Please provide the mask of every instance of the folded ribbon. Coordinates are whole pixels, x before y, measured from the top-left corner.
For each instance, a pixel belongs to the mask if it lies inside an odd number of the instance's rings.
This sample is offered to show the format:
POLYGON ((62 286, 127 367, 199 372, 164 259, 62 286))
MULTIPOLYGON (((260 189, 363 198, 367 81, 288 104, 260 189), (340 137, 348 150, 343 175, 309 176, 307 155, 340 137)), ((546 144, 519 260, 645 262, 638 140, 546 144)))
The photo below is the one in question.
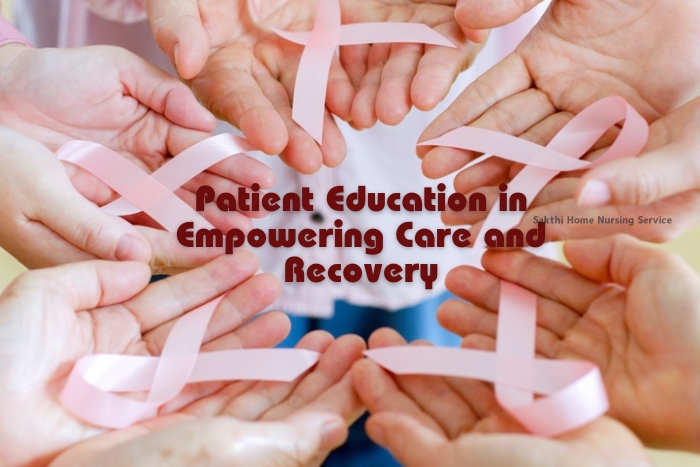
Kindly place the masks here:
MULTIPOLYGON (((546 147, 512 136, 493 131, 471 127, 460 127, 434 139, 419 144, 424 145, 452 147, 486 153, 470 163, 466 167, 479 163, 490 157, 495 156, 527 165, 509 184, 509 191, 523 193, 530 203, 547 184, 562 171, 589 169, 612 160, 637 155, 645 145, 648 135, 648 124, 622 97, 612 96, 600 100, 586 108, 567 123, 546 147), (579 160, 607 130, 623 119, 624 123, 614 143, 598 158, 592 162, 579 160)), ((484 234, 494 227, 504 232, 518 224, 523 216, 524 212, 500 212, 496 203, 487 217, 481 230, 484 234)), ((485 235, 479 235, 474 248, 483 247, 485 235)))
POLYGON ((291 381, 315 364, 320 356, 317 352, 295 349, 259 349, 229 350, 198 353, 208 323, 222 296, 182 316, 174 325, 159 357, 118 355, 94 355, 83 357, 77 361, 60 396, 61 403, 76 416, 95 425, 110 428, 122 428, 156 415, 159 407, 176 397, 187 383, 228 380, 258 380, 291 381), (118 395, 112 392, 137 391, 149 390, 146 400, 137 400, 118 395))
POLYGON ((536 299, 534 294, 509 282, 501 281, 496 352, 467 349, 413 346, 380 348, 366 351, 365 355, 389 371, 401 375, 431 375, 479 379, 495 383, 496 396, 499 404, 530 432, 545 436, 555 436, 583 425, 604 414, 608 407, 608 401, 599 369, 590 362, 578 361, 535 359, 536 299), (534 392, 545 397, 534 399, 534 392))
POLYGON ((116 152, 97 143, 85 141, 71 141, 61 146, 56 153, 58 158, 76 165, 94 175, 123 197, 116 200, 102 207, 108 213, 119 216, 125 216, 144 211, 167 230, 175 233, 179 226, 188 221, 193 221, 195 229, 207 228, 212 230, 212 225, 172 192, 195 176, 215 164, 231 156, 255 149, 246 139, 230 134, 222 134, 205 139, 190 147, 149 175, 133 163, 116 152))
MULTIPOLYGON (((230 380, 258 380, 291 381, 315 364, 320 356, 317 352, 295 349, 242 349, 198 353, 211 317, 222 296, 178 318, 168 336, 160 356, 96 355, 85 356, 77 361, 60 396, 61 403, 79 418, 96 425, 108 428, 122 428, 156 415, 159 407, 176 397, 187 383, 230 380), (145 400, 130 399, 113 393, 147 390, 148 394, 145 400)), ((194 176, 218 162, 241 152, 255 149, 244 139, 226 133, 198 142, 149 175, 121 155, 99 144, 83 141, 73 141, 65 144, 56 152, 59 159, 73 163, 93 174, 123 197, 101 208, 112 214, 123 216, 144 211, 169 231, 174 232, 184 222, 192 221, 197 228, 213 228, 206 220, 172 192, 194 176)))
POLYGON ((323 126, 326 92, 332 58, 338 46, 381 43, 419 43, 451 47, 456 47, 450 41, 424 24, 414 23, 383 22, 379 23, 360 23, 341 25, 341 14, 339 0, 319 0, 313 29, 309 32, 290 32, 271 27, 264 19, 255 0, 251 0, 253 11, 268 27, 281 37, 289 41, 305 46, 299 65, 295 84, 292 118, 320 144, 322 143, 323 126))

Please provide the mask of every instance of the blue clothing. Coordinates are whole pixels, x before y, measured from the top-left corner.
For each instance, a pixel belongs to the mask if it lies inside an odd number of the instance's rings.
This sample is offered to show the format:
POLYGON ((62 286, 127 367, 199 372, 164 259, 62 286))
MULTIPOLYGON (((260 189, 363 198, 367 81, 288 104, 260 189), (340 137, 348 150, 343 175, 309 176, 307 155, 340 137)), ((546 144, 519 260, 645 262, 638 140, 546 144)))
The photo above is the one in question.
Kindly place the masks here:
MULTIPOLYGON (((390 327, 396 330, 409 342, 418 339, 426 339, 436 345, 447 346, 458 346, 461 338, 444 330, 436 321, 436 311, 440 303, 454 296, 446 292, 439 296, 411 307, 392 312, 377 308, 356 306, 342 301, 336 301, 334 309, 334 316, 329 319, 323 319, 299 317, 291 317, 292 327, 290 334, 279 346, 291 347, 308 332, 319 329, 328 331, 335 337, 350 333, 358 335, 367 340, 372 332, 381 327, 390 327)), ((386 450, 373 443, 365 434, 364 425, 367 414, 350 427, 350 433, 346 443, 330 455, 324 464, 325 467, 396 467, 400 466, 386 450)))

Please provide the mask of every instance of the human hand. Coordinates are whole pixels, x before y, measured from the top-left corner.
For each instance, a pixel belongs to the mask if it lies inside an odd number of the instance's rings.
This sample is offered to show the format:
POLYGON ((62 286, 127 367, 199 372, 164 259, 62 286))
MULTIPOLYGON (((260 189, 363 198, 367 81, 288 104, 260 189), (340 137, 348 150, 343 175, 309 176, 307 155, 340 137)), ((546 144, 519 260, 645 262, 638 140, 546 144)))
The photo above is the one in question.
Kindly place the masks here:
POLYGON ((219 258, 200 268, 148 285, 151 270, 143 263, 123 262, 85 262, 26 273, 11 284, 0 297, 0 404, 3 408, 0 418, 0 454, 4 465, 44 465, 66 448, 99 434, 101 430, 77 418, 59 403, 58 396, 75 361, 89 354, 159 355, 171 328, 179 316, 225 293, 225 297, 217 306, 204 339, 203 351, 222 349, 268 347, 276 345, 289 331, 289 320, 282 313, 268 313, 249 323, 250 319, 274 301, 280 292, 279 281, 267 274, 254 275, 258 267, 255 255, 241 249, 232 255, 219 258))
MULTIPOLYGON (((512 465, 527 467, 558 466, 565 467, 579 467, 593 465, 650 467, 651 465, 642 445, 626 427, 609 417, 603 417, 581 428, 552 439, 527 434, 497 403, 492 386, 481 382, 467 379, 420 375, 402 376, 391 375, 368 358, 359 362, 353 367, 352 374, 356 390, 372 414, 366 425, 366 430, 371 439, 389 450, 402 465, 410 467, 427 465, 489 467, 512 465)), ((406 345, 405 341, 393 330, 381 329, 370 337, 370 348, 406 345)))
MULTIPOLYGON (((0 127, 0 139, 3 149, 0 153, 0 183, 4 188, 0 203, 4 221, 0 227, 0 245, 28 268, 37 268, 90 259, 132 260, 150 263, 153 271, 174 273, 200 265, 222 254, 221 249, 205 248, 186 248, 179 244, 173 234, 157 229, 132 225, 124 219, 105 213, 78 192, 67 175, 63 165, 46 147, 27 137, 8 128, 0 127)), ((77 178, 74 182, 79 187, 88 178, 77 178)))
POLYGON ((328 451, 343 443, 348 432, 342 419, 336 415, 325 413, 309 413, 274 422, 247 422, 224 416, 202 419, 181 415, 152 420, 138 425, 92 438, 68 449, 50 464, 51 467, 76 466, 93 467, 150 467, 155 465, 166 467, 189 466, 200 462, 206 465, 239 465, 286 467, 311 466, 319 452, 328 451))
MULTIPOLYGON (((695 26, 700 10, 688 3, 670 3, 657 0, 647 0, 630 5, 619 1, 604 2, 555 0, 535 28, 509 57, 483 75, 463 92, 453 105, 427 128, 421 138, 429 139, 466 124, 517 135, 544 145, 574 115, 599 98, 614 95, 621 95, 650 122, 666 115, 698 94, 698 84, 694 77, 698 73, 697 47, 687 41, 695 26), (649 39, 653 37, 664 37, 662 44, 649 39)), ((464 193, 497 187, 499 183, 510 180, 520 167, 496 157, 487 161, 460 172, 455 179, 455 190, 464 193)), ((424 173, 433 179, 458 170, 475 157, 475 153, 448 148, 421 148, 424 173)), ((485 18, 486 9, 477 14, 478 0, 461 1, 457 14, 464 24, 479 27, 498 23, 497 16, 507 17, 500 9, 489 10, 495 18, 485 18), (470 21, 466 12, 474 14, 470 21)), ((534 2, 520 2, 531 6, 534 2)), ((672 214, 682 211, 678 207, 672 214)))
MULTIPOLYGON (((700 98, 696 98, 651 124, 647 144, 638 156, 609 162, 582 173, 563 173, 547 185, 531 202, 523 218, 516 227, 522 229, 531 229, 537 219, 557 217, 567 222, 546 224, 546 241, 556 241, 571 238, 594 238, 617 233, 627 233, 647 241, 668 241, 697 223, 700 218, 700 160, 695 152, 700 140, 695 130, 700 121, 700 98), (641 223, 638 217, 670 219, 672 223, 641 223), (568 216, 576 218, 594 218, 594 223, 584 224, 568 222, 568 216), (599 216, 611 219, 624 218, 632 223, 603 223, 598 220, 599 216)), ((481 230, 486 212, 448 211, 443 214, 443 220, 449 224, 471 224, 475 236, 481 230)), ((489 209, 496 202, 499 191, 495 186, 477 190, 486 195, 489 209)), ((588 158, 595 159, 614 136, 614 130, 602 140, 588 158)), ((514 164, 509 171, 509 178, 516 176, 523 165, 514 164)))
MULTIPOLYGON (((193 91, 214 114, 238 126, 252 143, 268 154, 279 154, 286 163, 304 173, 315 172, 323 164, 336 167, 345 156, 345 143, 330 113, 359 127, 369 127, 377 120, 392 124, 398 123, 413 105, 424 110, 431 108, 444 98, 458 73, 473 61, 481 46, 467 42, 453 17, 454 1, 443 5, 404 1, 398 3, 376 0, 361 5, 351 0, 341 1, 343 23, 390 21, 413 21, 428 24, 460 47, 456 49, 407 44, 340 47, 340 55, 332 61, 326 98, 323 143, 321 147, 291 119, 291 99, 302 47, 284 40, 273 32, 258 25, 243 0, 222 0, 194 2, 179 0, 148 0, 146 6, 156 41, 171 58, 181 76, 190 80, 193 91)), ((260 1, 261 14, 269 24, 285 30, 308 31, 312 29, 316 2, 308 0, 260 1)), ((483 40, 483 32, 474 37, 483 40)))
POLYGON ((495 350, 499 279, 510 281, 534 292, 538 297, 536 352, 546 358, 588 360, 599 366, 610 400, 609 415, 627 425, 647 445, 697 451, 700 414, 696 388, 700 381, 700 291, 700 279, 683 261, 669 253, 648 247, 626 235, 602 239, 571 241, 565 244, 564 252, 573 269, 556 262, 536 257, 523 251, 487 252, 481 260, 486 272, 468 267, 457 268, 448 274, 446 284, 449 290, 474 305, 454 300, 443 304, 438 313, 438 319, 445 328, 464 337, 463 346, 488 350, 495 350))
MULTIPOLYGON (((215 124, 213 116, 199 105, 189 89, 176 79, 124 49, 106 46, 99 46, 70 49, 36 49, 20 44, 8 44, 0 48, 1 83, 3 91, 0 95, 0 123, 18 130, 54 150, 67 141, 78 139, 99 143, 119 152, 147 172, 152 172, 166 162, 169 158, 208 136, 215 124)), ((221 162, 191 180, 175 192, 194 207, 194 194, 199 186, 210 185, 218 192, 236 192, 238 187, 257 183, 264 189, 273 186, 274 174, 265 165, 245 155, 237 155, 221 162)), ((107 186, 85 171, 69 164, 69 172, 79 190, 89 199, 101 206, 117 196, 107 186)), ((247 213, 222 213, 207 211, 203 214, 216 226, 224 230, 232 228, 250 229, 253 223, 247 213)), ((130 218, 133 222, 151 226, 157 225, 144 215, 130 218)))

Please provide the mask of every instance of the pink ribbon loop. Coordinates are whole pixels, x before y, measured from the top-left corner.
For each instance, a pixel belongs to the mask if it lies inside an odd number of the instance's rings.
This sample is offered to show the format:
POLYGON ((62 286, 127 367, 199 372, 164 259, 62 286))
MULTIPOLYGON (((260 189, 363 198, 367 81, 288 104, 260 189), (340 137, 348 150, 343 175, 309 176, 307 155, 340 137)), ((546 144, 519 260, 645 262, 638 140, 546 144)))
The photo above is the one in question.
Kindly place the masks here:
POLYGON ((512 283, 501 281, 497 347, 495 352, 454 348, 404 346, 383 348, 366 351, 365 355, 386 369, 398 375, 430 375, 478 379, 494 383, 497 400, 503 408, 530 432, 544 436, 556 436, 584 425, 604 414, 608 408, 608 399, 599 369, 590 362, 576 361, 535 359, 536 299, 534 294, 512 283), (533 398, 535 393, 545 396, 537 399, 533 398))
POLYGON ((176 397, 188 383, 229 380, 253 380, 292 381, 315 364, 320 356, 317 352, 295 349, 240 349, 199 353, 199 349, 211 317, 222 296, 182 316, 174 325, 166 341, 160 357, 117 355, 94 355, 83 357, 77 361, 60 396, 61 403, 76 416, 95 425, 108 428, 123 428, 156 415, 159 407, 176 397), (145 400, 132 399, 113 393, 149 390, 145 400))
MULTIPOLYGON (((613 160, 637 155, 645 146, 649 131, 647 122, 622 97, 612 96, 600 100, 586 108, 565 125, 546 147, 512 136, 488 130, 471 127, 462 127, 451 131, 440 137, 424 142, 418 145, 445 146, 486 153, 465 166, 469 167, 495 155, 527 166, 509 183, 509 191, 524 193, 529 203, 555 177, 562 171, 589 169, 613 160), (623 119, 624 123, 615 141, 599 158, 592 162, 579 161, 605 132, 623 119)), ((525 212, 499 212, 497 204, 489 212, 481 231, 485 233, 494 227, 504 232, 517 225, 523 218, 525 212)), ((484 234, 475 241, 475 248, 484 247, 484 234)))
POLYGON ((222 134, 205 139, 190 147, 149 175, 133 163, 116 152, 97 143, 82 141, 71 141, 60 147, 56 153, 58 158, 76 165, 94 175, 123 197, 102 207, 108 213, 119 216, 131 215, 142 211, 146 213, 170 232, 175 232, 182 223, 192 221, 196 229, 213 229, 212 225, 177 196, 173 192, 193 177, 217 163, 231 156, 255 149, 247 140, 230 134, 222 134))
POLYGON ((290 32, 271 27, 264 19, 255 0, 251 0, 252 9, 260 20, 270 29, 286 40, 305 46, 300 62, 295 83, 292 118, 320 144, 322 143, 323 127, 326 92, 332 59, 337 46, 382 43, 419 43, 449 47, 456 47, 450 41, 424 24, 387 22, 381 23, 360 23, 341 25, 341 13, 339 0, 318 0, 318 7, 312 32, 290 32))

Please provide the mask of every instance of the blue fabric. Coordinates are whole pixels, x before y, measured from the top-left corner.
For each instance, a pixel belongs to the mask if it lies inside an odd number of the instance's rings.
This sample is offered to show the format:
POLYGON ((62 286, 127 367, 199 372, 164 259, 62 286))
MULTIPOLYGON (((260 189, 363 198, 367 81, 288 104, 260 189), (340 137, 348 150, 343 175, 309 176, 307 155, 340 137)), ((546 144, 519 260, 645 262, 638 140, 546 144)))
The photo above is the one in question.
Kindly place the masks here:
MULTIPOLYGON (((328 331, 336 337, 349 333, 356 334, 367 340, 372 332, 381 327, 390 327, 396 330, 409 342, 418 339, 425 339, 437 345, 446 346, 459 346, 460 338, 444 330, 436 321, 436 311, 441 302, 454 297, 447 292, 439 296, 421 303, 413 307, 405 308, 395 312, 389 312, 383 309, 357 306, 341 301, 336 301, 333 319, 322 319, 291 317, 292 329, 289 336, 279 345, 283 347, 291 347, 309 331, 320 329, 328 331)), ((373 443, 365 434, 364 427, 366 415, 351 426, 348 442, 332 453, 323 465, 327 467, 398 467, 399 465, 387 451, 373 443)))

